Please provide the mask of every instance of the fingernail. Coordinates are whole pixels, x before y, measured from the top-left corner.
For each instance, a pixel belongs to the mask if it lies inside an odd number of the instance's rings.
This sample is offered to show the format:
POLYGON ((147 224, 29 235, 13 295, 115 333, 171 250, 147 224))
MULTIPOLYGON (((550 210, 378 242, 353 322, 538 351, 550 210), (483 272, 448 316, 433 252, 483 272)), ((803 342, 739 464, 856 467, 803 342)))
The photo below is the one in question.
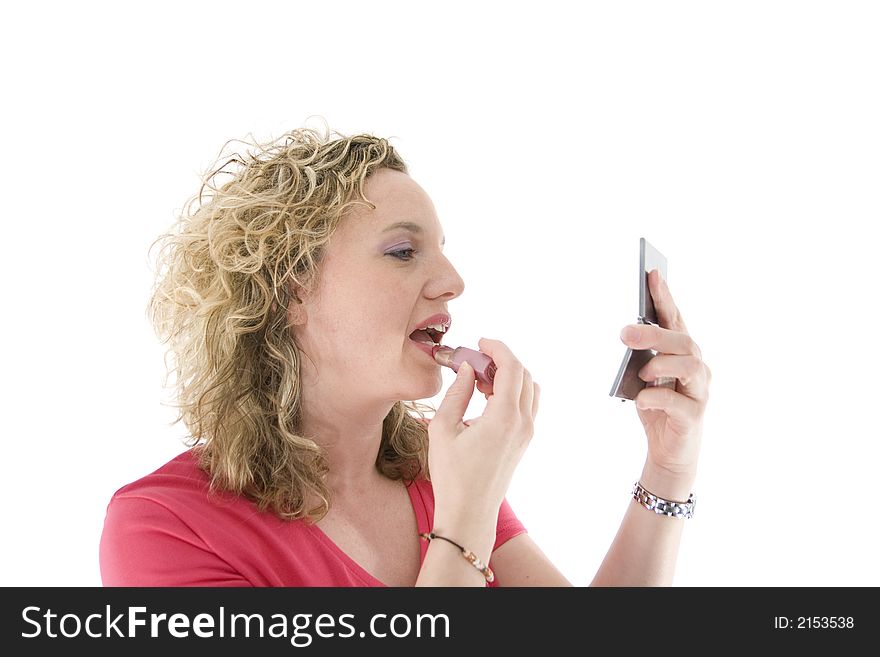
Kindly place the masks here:
POLYGON ((632 326, 627 326, 622 329, 620 336, 622 340, 627 341, 632 341, 638 339, 638 329, 632 326))

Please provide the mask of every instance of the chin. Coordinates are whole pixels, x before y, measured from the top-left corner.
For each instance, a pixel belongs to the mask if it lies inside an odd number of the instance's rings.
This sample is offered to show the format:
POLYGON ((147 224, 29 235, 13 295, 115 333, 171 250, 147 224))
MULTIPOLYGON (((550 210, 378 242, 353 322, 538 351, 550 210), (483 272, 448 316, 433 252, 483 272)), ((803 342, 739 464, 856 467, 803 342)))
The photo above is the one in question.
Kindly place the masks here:
POLYGON ((429 385, 424 384, 408 387, 400 399, 411 400, 417 400, 428 399, 435 396, 441 392, 442 388, 442 377, 438 371, 435 382, 429 385))

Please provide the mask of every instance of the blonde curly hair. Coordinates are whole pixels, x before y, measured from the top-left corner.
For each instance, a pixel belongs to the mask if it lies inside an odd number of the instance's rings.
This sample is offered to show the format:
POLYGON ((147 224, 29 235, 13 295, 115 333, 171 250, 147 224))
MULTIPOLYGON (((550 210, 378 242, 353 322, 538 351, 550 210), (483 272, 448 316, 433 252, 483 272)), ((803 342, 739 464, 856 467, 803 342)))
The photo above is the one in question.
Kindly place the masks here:
MULTIPOLYGON (((324 478, 329 470, 326 456, 316 442, 300 434, 302 416, 301 355, 288 322, 289 303, 303 303, 294 291, 297 284, 308 290, 317 281, 326 244, 347 211, 359 205, 376 209, 362 191, 367 176, 384 167, 408 173, 406 165, 387 139, 362 134, 330 140, 330 133, 303 128, 292 130, 242 156, 237 153, 202 178, 202 188, 185 205, 173 227, 150 245, 162 242, 148 316, 162 343, 170 343, 165 355, 167 377, 175 373, 178 415, 171 425, 183 420, 188 430, 187 445, 196 448, 200 466, 209 476, 211 493, 223 490, 242 495, 285 519, 308 518, 316 522, 329 512, 331 494, 324 478), (316 508, 305 510, 309 492, 322 501, 316 508), (218 188, 212 181, 221 172, 233 178, 218 188), (202 198, 206 187, 213 193, 202 198)), ((410 481, 423 473, 428 480, 426 412, 437 409, 417 402, 398 401, 384 419, 376 469, 390 478, 410 481)))

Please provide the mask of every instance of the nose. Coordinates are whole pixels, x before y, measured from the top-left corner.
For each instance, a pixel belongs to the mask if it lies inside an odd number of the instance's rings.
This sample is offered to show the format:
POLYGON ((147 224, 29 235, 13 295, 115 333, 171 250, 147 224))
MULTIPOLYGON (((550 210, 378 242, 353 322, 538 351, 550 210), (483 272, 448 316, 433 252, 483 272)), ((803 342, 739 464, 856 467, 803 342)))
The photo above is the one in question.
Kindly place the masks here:
POLYGON ((445 296, 448 300, 458 297, 463 293, 465 286, 464 281, 455 268, 446 256, 441 254, 440 265, 440 270, 435 280, 439 290, 441 290, 439 296, 445 296))

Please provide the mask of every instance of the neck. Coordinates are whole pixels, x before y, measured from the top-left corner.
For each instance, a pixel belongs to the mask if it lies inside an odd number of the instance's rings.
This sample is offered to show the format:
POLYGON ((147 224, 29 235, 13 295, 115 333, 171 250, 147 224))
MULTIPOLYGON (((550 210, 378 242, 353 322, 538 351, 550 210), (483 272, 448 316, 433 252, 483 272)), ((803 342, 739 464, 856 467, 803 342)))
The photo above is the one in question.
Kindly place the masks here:
POLYGON ((329 470, 326 483, 334 494, 342 496, 358 495, 374 489, 376 484, 388 479, 378 471, 375 466, 381 442, 383 422, 391 406, 374 406, 371 411, 365 408, 353 409, 338 402, 321 408, 316 403, 309 406, 303 405, 311 411, 303 414, 303 435, 315 441, 324 451, 328 460, 329 470))

